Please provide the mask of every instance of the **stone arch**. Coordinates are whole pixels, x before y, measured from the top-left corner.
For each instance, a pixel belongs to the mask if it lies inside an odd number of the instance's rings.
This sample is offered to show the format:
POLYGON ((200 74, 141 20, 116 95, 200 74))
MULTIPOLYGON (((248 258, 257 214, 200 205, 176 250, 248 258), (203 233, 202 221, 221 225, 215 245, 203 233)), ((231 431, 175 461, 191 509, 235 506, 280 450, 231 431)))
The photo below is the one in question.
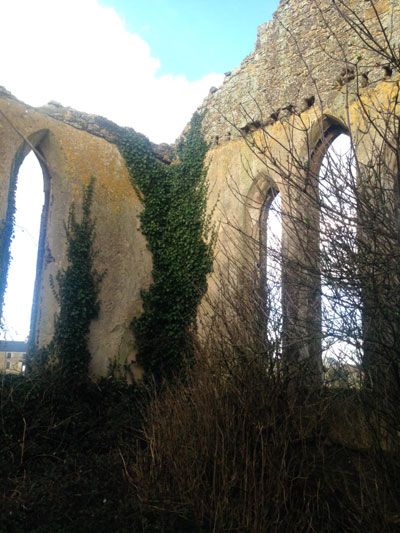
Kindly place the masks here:
MULTIPOLYGON (((325 114, 319 120, 314 123, 310 129, 309 140, 311 148, 311 154, 309 174, 309 179, 315 183, 314 204, 314 219, 316 238, 314 249, 308 251, 311 258, 313 253, 318 257, 321 249, 321 243, 324 238, 322 225, 324 216, 321 203, 323 192, 330 184, 324 184, 321 180, 321 170, 323 162, 335 140, 342 135, 346 135, 351 138, 351 133, 343 121, 333 115, 325 114)), ((315 337, 312 350, 315 357, 319 359, 320 363, 322 362, 323 349, 327 316, 326 309, 326 302, 323 289, 323 272, 321 269, 320 259, 317 259, 315 266, 311 266, 312 275, 314 279, 314 288, 309 291, 309 295, 306 295, 310 302, 314 301, 314 310, 311 314, 312 323, 310 329, 315 337)))
POLYGON ((281 193, 281 188, 276 180, 275 180, 263 170, 258 170, 255 174, 255 178, 252 180, 249 188, 245 195, 246 201, 243 206, 247 217, 246 231, 259 241, 262 247, 264 238, 262 232, 262 227, 266 222, 266 218, 268 213, 268 209, 274 197, 277 193, 281 193))
POLYGON ((359 250, 358 237, 360 222, 358 208, 360 196, 355 157, 350 136, 347 131, 339 127, 328 129, 318 162, 318 181, 320 218, 319 233, 319 253, 321 296, 322 357, 355 365, 361 361, 362 353, 359 348, 362 336, 361 319, 362 308, 357 288, 353 282, 355 269, 357 270, 359 250), (340 270, 340 278, 334 276, 340 270))
MULTIPOLYGON (((6 215, 11 175, 16 175, 21 162, 33 145, 43 157, 48 208, 41 238, 42 242, 35 292, 36 307, 34 315, 35 342, 39 348, 47 345, 53 337, 54 318, 58 311, 58 303, 49 284, 51 276, 55 278, 58 271, 65 269, 68 264, 65 228, 71 203, 75 202, 78 217, 80 218, 83 192, 93 176, 95 180, 92 211, 96 224, 95 248, 99 251, 95 258, 95 268, 101 272, 108 270, 100 289, 100 313, 98 319, 92 322, 88 345, 92 356, 90 372, 94 375, 106 375, 112 360, 123 373, 127 367, 134 372, 139 372, 134 362, 136 353, 131 325, 132 319, 142 312, 141 291, 151 283, 151 254, 146 245, 146 240, 140 230, 139 214, 142 210, 142 203, 133 188, 126 164, 116 144, 119 135, 124 135, 126 131, 107 121, 83 114, 50 105, 40 109, 27 106, 0 88, 0 260, 5 257, 3 242, 8 248, 6 215)), ((0 277, 6 270, 0 263, 0 277)))
POLYGON ((259 218, 259 238, 260 246, 261 264, 265 264, 266 254, 266 242, 267 238, 266 233, 266 229, 267 221, 271 205, 276 197, 281 194, 279 187, 275 185, 270 185, 268 188, 264 197, 264 200, 261 206, 259 218))
POLYGON ((335 129, 344 131, 348 133, 348 128, 346 124, 339 118, 333 114, 325 113, 320 117, 312 123, 309 132, 309 142, 313 152, 314 153, 316 149, 324 140, 328 135, 330 131, 335 129))
MULTIPOLYGON (((261 282, 265 283, 267 275, 266 269, 267 253, 267 240, 266 229, 269 211, 269 210, 274 199, 280 192, 279 188, 272 179, 265 179, 265 176, 258 188, 257 186, 255 198, 261 207, 260 208, 258 218, 258 241, 260 245, 260 258, 261 282)), ((255 196, 249 196, 253 198, 255 196)))
POLYGON ((331 115, 324 115, 321 120, 317 121, 311 126, 310 131, 309 140, 311 148, 311 173, 317 176, 324 157, 331 144, 339 135, 343 134, 350 135, 349 129, 347 127, 341 120, 331 115))
POLYGON ((45 241, 46 235, 50 193, 50 174, 44 158, 41 146, 43 141, 49 133, 49 129, 41 129, 25 138, 18 148, 12 161, 9 180, 7 208, 6 212, 5 223, 7 230, 2 236, 1 263, 3 267, 2 275, 1 298, 1 304, 0 309, 2 308, 9 267, 8 260, 10 249, 13 230, 13 222, 16 209, 15 200, 15 194, 19 171, 22 164, 28 154, 33 150, 36 156, 42 171, 43 180, 44 202, 41 217, 40 229, 36 260, 36 269, 33 298, 31 311, 30 332, 30 342, 34 342, 38 308, 38 296, 42 277, 44 256, 45 241))
POLYGON ((261 294, 265 294, 267 250, 267 242, 266 227, 270 207, 275 197, 282 193, 281 188, 277 182, 268 174, 264 170, 260 170, 254 178, 246 195, 246 201, 243 206, 245 215, 246 227, 245 233, 252 236, 258 244, 258 262, 260 270, 260 281, 261 285, 260 290, 261 294))
MULTIPOLYGON (((282 218, 282 288, 281 295, 282 311, 283 357, 294 370, 297 363, 308 369, 312 380, 319 381, 322 368, 322 360, 321 333, 322 329, 321 314, 320 279, 317 264, 313 265, 307 263, 307 259, 297 265, 294 261, 308 247, 304 257, 312 258, 314 253, 317 262, 318 246, 318 239, 308 245, 307 239, 302 240, 302 230, 293 231, 293 225, 301 226, 303 222, 291 210, 297 211, 298 207, 293 199, 292 183, 286 183, 284 177, 279 177, 279 182, 261 172, 250 188, 248 196, 253 203, 260 206, 258 226, 260 247, 260 263, 262 284, 266 282, 266 223, 270 206, 276 194, 281 194, 283 210, 288 211, 282 218), (304 343, 301 339, 308 339, 304 343), (292 334, 297 330, 298 334, 292 334)), ((309 137, 303 147, 300 143, 299 153, 306 159, 307 145, 311 151, 309 171, 304 174, 303 181, 304 187, 309 179, 315 181, 316 189, 318 195, 318 174, 323 159, 332 142, 341 134, 350 134, 342 121, 330 115, 324 115, 321 120, 316 121, 305 134, 309 137)), ((311 199, 308 207, 316 211, 315 222, 319 225, 318 202, 311 199)))

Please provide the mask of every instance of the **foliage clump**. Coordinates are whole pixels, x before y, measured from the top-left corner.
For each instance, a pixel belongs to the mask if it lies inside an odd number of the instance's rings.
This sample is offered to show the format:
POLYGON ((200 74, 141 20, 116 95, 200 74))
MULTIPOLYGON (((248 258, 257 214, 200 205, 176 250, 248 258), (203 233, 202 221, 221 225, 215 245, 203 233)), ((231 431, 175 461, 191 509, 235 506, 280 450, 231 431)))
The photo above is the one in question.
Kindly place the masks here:
MULTIPOLYGON (((42 351, 47 364, 54 365, 56 371, 60 373, 66 383, 72 383, 76 386, 81 381, 87 379, 91 356, 88 347, 88 340, 91 321, 97 317, 99 312, 99 304, 98 297, 102 276, 93 267, 94 258, 96 253, 93 244, 95 236, 95 222, 91 216, 91 209, 94 187, 94 178, 84 191, 82 210, 82 219, 78 223, 74 202, 71 206, 68 223, 65 229, 68 247, 67 251, 68 267, 63 271, 58 272, 56 278, 58 285, 58 290, 52 280, 53 292, 60 306, 60 310, 55 322, 54 336, 49 346, 42 351)), ((34 364, 35 354, 33 354, 30 362, 34 364)))
MULTIPOLYGON (((15 216, 16 206, 16 197, 17 173, 13 172, 13 177, 10 181, 10 186, 7 205, 7 211, 5 220, 2 220, 0 226, 0 318, 2 314, 4 302, 4 297, 7 286, 7 280, 10 262, 11 260, 11 245, 14 233, 15 216)), ((2 326, 0 322, 0 329, 2 326)))
POLYGON ((212 244, 210 218, 206 213, 207 187, 205 176, 204 162, 208 147, 201 134, 201 115, 195 114, 192 119, 189 131, 179 144, 177 149, 179 161, 169 166, 164 165, 157 161, 152 152, 150 143, 143 135, 130 131, 119 146, 127 164, 134 185, 140 189, 144 209, 141 215, 141 226, 153 258, 152 284, 148 290, 142 292, 143 314, 134 320, 133 325, 138 352, 138 360, 148 375, 159 381, 163 378, 170 379, 179 372, 185 359, 190 358, 191 350, 191 332, 195 324, 197 307, 207 288, 207 275, 212 269, 212 244))
POLYGON ((96 531, 101 532, 142 530, 139 521, 139 505, 124 469, 124 461, 130 462, 134 460, 135 445, 141 418, 139 406, 143 395, 136 387, 110 378, 103 378, 96 383, 88 380, 72 395, 55 374, 43 373, 33 377, 5 375, 0 379, 0 531, 24 533, 82 532, 96 531))

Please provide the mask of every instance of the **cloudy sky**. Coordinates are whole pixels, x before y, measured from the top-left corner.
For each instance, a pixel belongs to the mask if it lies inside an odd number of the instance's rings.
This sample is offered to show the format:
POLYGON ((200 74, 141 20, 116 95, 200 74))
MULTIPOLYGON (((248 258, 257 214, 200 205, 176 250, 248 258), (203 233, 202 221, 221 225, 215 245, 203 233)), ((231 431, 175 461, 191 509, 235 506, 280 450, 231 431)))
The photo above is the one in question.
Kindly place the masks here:
MULTIPOLYGON (((0 0, 0 84, 20 99, 33 106, 43 105, 52 100, 79 110, 104 116, 123 126, 129 126, 146 135, 155 143, 174 142, 211 87, 220 85, 226 72, 236 67, 254 48, 257 26, 271 18, 280 0, 145 0, 0 0)), ((18 179, 15 235, 11 252, 14 259, 10 267, 3 319, 8 331, 7 339, 23 341, 28 334, 29 328, 42 197, 42 174, 35 157, 31 153, 21 167, 18 179), (34 194, 41 198, 37 200, 36 221, 34 217, 34 194)))
POLYGON ((66 106, 105 116, 121 125, 130 126, 148 136, 155 142, 173 142, 211 87, 222 83, 224 71, 233 70, 254 47, 257 25, 270 19, 279 2, 278 0, 232 0, 0 0, 0 84, 26 103, 36 106, 55 100, 66 106))

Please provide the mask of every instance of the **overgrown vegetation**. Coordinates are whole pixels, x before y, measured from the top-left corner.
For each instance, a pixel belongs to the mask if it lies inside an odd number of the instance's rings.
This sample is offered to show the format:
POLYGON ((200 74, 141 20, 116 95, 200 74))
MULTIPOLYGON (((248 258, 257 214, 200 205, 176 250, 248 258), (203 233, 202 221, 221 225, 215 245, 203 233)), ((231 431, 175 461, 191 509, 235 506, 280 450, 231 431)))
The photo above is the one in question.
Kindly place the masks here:
POLYGON ((140 418, 141 395, 136 388, 111 379, 103 379, 97 383, 86 381, 73 395, 63 380, 54 375, 42 374, 34 378, 22 376, 6 375, 1 378, 0 415, 0 531, 5 532, 31 533, 135 531, 138 522, 139 502, 132 493, 127 474, 124 469, 124 461, 132 461, 140 418))
POLYGON ((47 365, 62 378, 68 387, 74 387, 79 386, 81 382, 88 379, 90 356, 88 341, 91 321, 98 316, 99 308, 98 296, 102 277, 94 268, 93 263, 95 255, 94 245, 95 231, 95 223, 92 219, 91 210, 95 181, 93 177, 84 192, 82 206, 82 220, 77 222, 75 203, 70 208, 69 219, 66 228, 68 266, 65 271, 58 272, 56 279, 58 287, 52 282, 53 292, 60 306, 58 315, 55 322, 54 335, 49 346, 30 356, 30 363, 32 367, 42 371, 47 365))
MULTIPOLYGON (((6 217, 5 220, 1 221, 0 232, 0 317, 2 317, 4 298, 7 286, 7 279, 11 257, 11 244, 14 233, 14 227, 16 203, 17 172, 15 169, 21 164, 21 160, 20 154, 17 154, 14 162, 12 176, 11 174, 10 187, 8 197, 6 217)), ((2 326, 2 322, 0 322, 0 329, 2 326)))
MULTIPOLYGON (((183 382, 164 388, 163 393, 146 394, 144 390, 109 379, 85 383, 73 397, 51 376, 32 379, 10 376, 3 377, 0 401, 1 428, 0 445, 1 493, 0 522, 5 531, 49 533, 56 531, 176 532, 223 531, 286 532, 293 531, 394 533, 399 524, 398 504, 400 457, 398 449, 381 446, 388 439, 374 414, 374 407, 366 408, 372 399, 359 391, 325 387, 315 390, 292 391, 283 373, 265 372, 265 359, 274 355, 265 351, 263 359, 255 354, 235 359, 230 356, 234 350, 228 335, 223 351, 221 341, 214 343, 212 338, 183 382)), ((249 343, 247 332, 240 328, 233 339, 243 350, 249 343)))
POLYGON ((365 410, 369 399, 356 391, 323 387, 316 390, 292 391, 283 376, 267 374, 261 358, 250 355, 239 364, 228 366, 221 353, 213 350, 205 355, 219 356, 210 365, 204 360, 196 367, 196 371, 186 383, 166 391, 162 398, 155 398, 149 408, 144 428, 148 450, 137 458, 130 471, 145 509, 152 508, 171 517, 192 517, 191 531, 314 532, 394 532, 399 525, 398 505, 400 456, 398 450, 384 451, 378 443, 385 435, 367 418, 373 411, 365 410))
MULTIPOLYGON (((326 374, 327 383, 299 379, 311 367, 286 357, 284 341, 292 340, 292 355, 315 339, 315 329, 306 328, 301 298, 292 298, 288 306, 293 328, 284 340, 279 326, 270 333, 266 325, 279 310, 265 304, 265 280, 259 264, 260 252, 265 252, 265 242, 244 238, 239 227, 229 243, 237 254, 225 256, 214 276, 217 297, 207 302, 212 315, 201 347, 192 348, 188 340, 194 329, 195 311, 205 288, 205 278, 211 267, 211 244, 207 244, 206 190, 203 167, 206 148, 199 134, 200 119, 196 116, 184 143, 179 148, 180 162, 167 168, 155 161, 147 139, 131 132, 122 148, 132 176, 143 195, 142 227, 154 258, 153 285, 144 295, 144 313, 134 324, 142 366, 159 381, 174 376, 173 383, 139 388, 110 378, 95 383, 83 378, 73 395, 64 368, 71 360, 70 378, 87 374, 87 316, 96 316, 99 275, 95 273, 88 285, 87 297, 65 306, 64 324, 55 331, 62 338, 76 334, 68 325, 79 303, 89 302, 89 313, 81 313, 80 344, 60 342, 61 372, 45 372, 29 377, 3 376, 0 400, 0 463, 1 527, 6 531, 30 532, 153 531, 170 532, 230 531, 243 532, 393 533, 399 531, 400 457, 399 427, 400 413, 398 369, 398 227, 396 223, 398 163, 386 165, 381 144, 390 140, 392 153, 399 154, 398 115, 397 99, 383 116, 365 115, 379 136, 368 153, 370 166, 360 165, 367 188, 360 190, 340 168, 326 176, 325 191, 347 177, 350 190, 342 202, 357 198, 361 218, 355 219, 339 202, 327 207, 325 198, 295 187, 294 177, 310 177, 311 184, 319 184, 319 173, 299 159, 288 128, 287 168, 265 151, 257 155, 293 187, 289 200, 310 208, 305 215, 293 208, 290 237, 308 244, 310 222, 317 208, 322 220, 338 224, 317 227, 331 237, 334 247, 316 253, 316 247, 304 248, 307 253, 284 263, 291 290, 307 294, 320 276, 326 276, 332 300, 341 303, 345 294, 352 296, 354 287, 367 287, 339 308, 340 328, 333 319, 325 334, 340 341, 360 339, 360 332, 349 327, 360 322, 353 310, 366 300, 365 317, 375 322, 365 337, 372 366, 364 366, 369 382, 360 372, 358 380, 337 360, 326 374), (364 254, 353 253, 356 234, 364 254), (367 233, 351 231, 361 221, 367 233), (363 193, 374 193, 372 203, 363 193), (297 276, 305 270, 311 277, 297 276), (84 358, 77 362, 80 349, 84 358)), ((87 230, 73 218, 67 233, 70 247, 80 253, 70 255, 71 267, 85 255, 87 263, 82 280, 90 280, 94 225, 90 217, 90 188, 85 195, 87 230), (79 246, 81 232, 86 246, 79 246)), ((77 278, 67 270, 59 276, 60 297, 75 298, 77 278)), ((354 41, 365 34, 361 21, 350 11, 354 41)), ((249 147, 257 150, 256 137, 248 136, 249 147)), ((399 80, 394 81, 392 95, 399 95, 399 80)), ((273 141, 266 127, 263 141, 273 141)), ((344 188, 335 187, 340 201, 344 188)), ((280 257, 280 250, 266 249, 280 257)))
POLYGON ((208 148, 201 134, 201 115, 195 114, 192 119, 189 130, 179 143, 177 154, 180 160, 169 166, 163 165, 154 158, 149 141, 143 136, 132 131, 123 141, 120 148, 125 159, 134 185, 139 188, 144 207, 141 217, 141 229, 147 240, 153 259, 152 284, 148 290, 143 292, 143 314, 133 321, 133 325, 138 353, 137 358, 147 375, 155 378, 158 383, 163 379, 170 379, 177 375, 184 365, 185 361, 192 358, 192 345, 197 309, 207 286, 207 275, 212 270, 212 237, 209 217, 206 213, 207 189, 205 178, 204 160, 208 148))

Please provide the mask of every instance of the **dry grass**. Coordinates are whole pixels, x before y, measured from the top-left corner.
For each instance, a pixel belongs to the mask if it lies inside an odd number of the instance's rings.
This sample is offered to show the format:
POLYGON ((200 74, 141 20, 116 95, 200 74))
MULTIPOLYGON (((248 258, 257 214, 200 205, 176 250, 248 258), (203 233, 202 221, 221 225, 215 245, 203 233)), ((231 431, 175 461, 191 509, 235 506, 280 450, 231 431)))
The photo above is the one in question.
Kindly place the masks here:
POLYGON ((397 498, 399 493, 400 453, 395 408, 361 389, 294 383, 293 374, 283 366, 278 343, 271 343, 268 335, 260 333, 261 315, 266 312, 257 295, 258 286, 249 270, 251 282, 247 284, 243 274, 238 285, 219 286, 220 301, 213 308, 212 326, 199 351, 196 365, 181 382, 155 393, 145 416, 142 450, 128 468, 145 513, 153 512, 168 518, 168 523, 183 519, 192 525, 186 531, 301 532, 393 532, 398 526, 396 514, 397 498), (391 432, 391 445, 386 444, 391 432))
POLYGON ((399 455, 385 452, 370 442, 362 442, 368 429, 364 426, 364 436, 360 431, 358 446, 355 437, 361 424, 359 416, 351 417, 363 407, 358 391, 334 391, 327 389, 304 392, 292 392, 283 382, 266 377, 262 367, 254 361, 230 377, 206 363, 199 363, 194 374, 183 384, 165 390, 153 399, 147 417, 143 436, 146 446, 131 471, 144 508, 161 510, 163 514, 179 517, 191 517, 198 530, 213 531, 336 531, 394 531, 393 515, 398 485, 395 472, 399 473, 399 455))

